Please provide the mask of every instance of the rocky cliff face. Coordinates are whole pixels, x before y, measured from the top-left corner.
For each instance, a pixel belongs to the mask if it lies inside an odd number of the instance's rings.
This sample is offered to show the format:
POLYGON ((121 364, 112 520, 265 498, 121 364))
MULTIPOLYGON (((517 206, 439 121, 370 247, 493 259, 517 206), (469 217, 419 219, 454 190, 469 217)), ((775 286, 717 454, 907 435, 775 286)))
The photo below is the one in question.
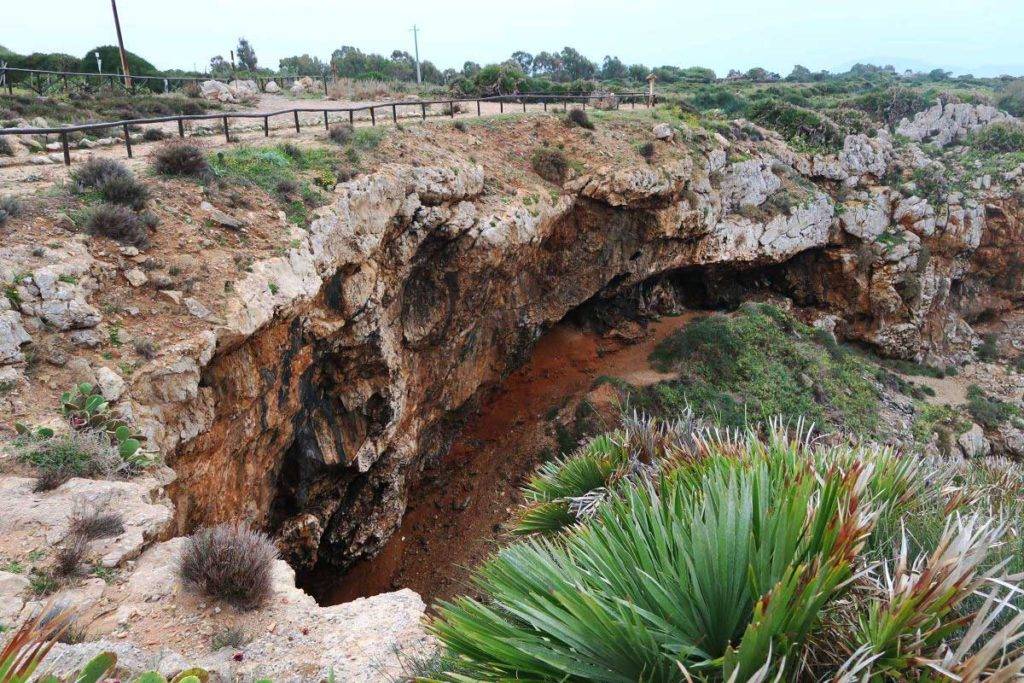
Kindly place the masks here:
POLYGON ((308 566, 322 559, 341 567, 376 550, 402 519, 407 481, 426 460, 445 452, 461 409, 519 363, 545 328, 594 295, 609 295, 656 275, 684 267, 775 268, 777 285, 817 314, 838 314, 840 332, 899 357, 945 359, 965 356, 978 341, 967 320, 1016 305, 1020 268, 1018 211, 1008 191, 989 189, 972 197, 955 194, 940 206, 919 195, 913 183, 890 187, 879 180, 933 165, 913 144, 896 147, 887 135, 849 137, 840 155, 797 154, 765 130, 760 141, 690 130, 684 154, 662 166, 607 166, 575 178, 552 200, 522 197, 498 205, 485 195, 486 169, 466 162, 443 167, 390 166, 344 185, 332 205, 287 255, 260 262, 243 282, 225 312, 225 324, 182 345, 138 373, 131 388, 137 414, 179 475, 171 490, 177 509, 177 533, 216 520, 247 517, 274 529, 293 564, 308 566))

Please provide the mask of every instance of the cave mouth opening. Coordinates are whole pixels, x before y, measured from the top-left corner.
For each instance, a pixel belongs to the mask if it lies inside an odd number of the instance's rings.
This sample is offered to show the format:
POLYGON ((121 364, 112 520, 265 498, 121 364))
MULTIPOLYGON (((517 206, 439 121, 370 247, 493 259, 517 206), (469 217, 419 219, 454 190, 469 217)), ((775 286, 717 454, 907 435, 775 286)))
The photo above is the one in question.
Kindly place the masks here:
POLYGON ((667 378, 652 369, 647 358, 657 344, 700 314, 734 309, 751 296, 774 294, 795 297, 791 273, 784 264, 760 267, 691 267, 671 271, 625 287, 616 281, 569 312, 539 338, 521 366, 496 386, 481 388, 450 422, 457 435, 440 457, 426 458, 422 470, 410 476, 403 522, 377 554, 340 569, 323 556, 313 568, 297 570, 298 584, 322 605, 332 605, 410 587, 428 603, 475 592, 469 580, 472 569, 511 537, 506 529, 520 500, 520 489, 539 464, 586 437, 609 428, 617 418, 612 388, 595 389, 599 377, 608 376, 635 383, 655 383, 667 378), (593 418, 581 424, 581 411, 593 418))

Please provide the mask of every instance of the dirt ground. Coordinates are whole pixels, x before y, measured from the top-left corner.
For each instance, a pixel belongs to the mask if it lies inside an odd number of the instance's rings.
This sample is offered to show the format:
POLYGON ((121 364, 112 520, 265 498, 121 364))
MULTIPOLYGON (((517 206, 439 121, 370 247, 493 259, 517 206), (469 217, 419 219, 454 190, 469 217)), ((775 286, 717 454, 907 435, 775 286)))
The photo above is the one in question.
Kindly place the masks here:
POLYGON ((644 336, 636 343, 607 339, 567 323, 557 325, 540 339, 529 361, 509 377, 483 404, 482 410, 471 419, 445 458, 426 470, 409 495, 410 504, 401 527, 376 558, 357 564, 342 577, 323 574, 311 580, 306 588, 318 595, 321 604, 336 604, 398 588, 411 587, 428 603, 473 591, 466 581, 470 569, 484 560, 501 540, 507 540, 505 526, 521 499, 520 488, 544 458, 557 450, 554 417, 571 416, 576 405, 585 398, 595 404, 600 414, 610 414, 617 394, 606 385, 592 390, 595 380, 602 375, 648 385, 672 377, 653 370, 647 359, 653 349, 664 338, 687 323, 697 313, 665 318, 649 325, 644 336))

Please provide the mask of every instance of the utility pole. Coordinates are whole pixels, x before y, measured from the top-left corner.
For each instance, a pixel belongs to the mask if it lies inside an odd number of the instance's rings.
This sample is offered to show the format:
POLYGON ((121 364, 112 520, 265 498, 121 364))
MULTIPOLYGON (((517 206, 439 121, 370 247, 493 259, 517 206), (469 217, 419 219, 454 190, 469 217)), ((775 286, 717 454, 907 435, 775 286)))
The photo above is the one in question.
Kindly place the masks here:
POLYGON ((415 52, 416 72, 417 84, 421 84, 421 73, 419 56, 418 49, 418 29, 416 25, 413 25, 412 31, 414 34, 414 46, 415 52))
POLYGON ((116 4, 116 0, 111 0, 112 7, 119 47, 120 55, 126 90, 131 89, 131 78, 126 55, 116 4))

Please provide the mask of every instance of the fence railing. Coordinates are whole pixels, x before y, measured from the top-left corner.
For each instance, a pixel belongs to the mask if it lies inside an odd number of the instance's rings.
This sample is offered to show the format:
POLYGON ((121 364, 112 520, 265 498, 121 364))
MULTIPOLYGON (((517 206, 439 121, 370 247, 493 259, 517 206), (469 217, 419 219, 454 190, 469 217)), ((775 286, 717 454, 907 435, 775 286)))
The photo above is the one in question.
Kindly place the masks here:
MULTIPOLYGON (((635 108, 638 103, 649 108, 656 103, 644 93, 551 95, 541 94, 524 94, 469 98, 451 98, 431 100, 412 100, 369 104, 350 107, 322 108, 300 107, 270 112, 220 112, 213 114, 176 115, 68 125, 64 126, 21 128, 0 128, 0 135, 59 135, 65 165, 71 165, 69 133, 120 128, 124 131, 124 142, 129 159, 133 156, 130 127, 146 124, 177 122, 179 138, 185 138, 185 121, 220 121, 226 141, 230 142, 230 119, 262 119, 264 136, 270 137, 269 119, 273 117, 292 115, 296 132, 301 132, 300 113, 322 113, 324 128, 330 130, 329 114, 347 114, 348 124, 355 125, 356 113, 369 112, 370 126, 377 126, 378 110, 385 110, 385 121, 388 109, 394 124, 399 120, 398 107, 420 107, 419 119, 426 120, 428 107, 435 105, 447 105, 448 109, 439 116, 456 117, 456 106, 475 102, 477 118, 482 116, 481 104, 495 102, 499 103, 499 114, 505 112, 506 105, 513 107, 521 104, 523 113, 527 111, 527 104, 542 104, 545 112, 549 105, 562 103, 566 112, 571 104, 581 104, 583 109, 592 101, 614 98, 614 107, 619 108, 624 102, 635 108)), ((414 115, 402 118, 418 118, 414 115)))
MULTIPOLYGON (((29 69, 18 67, 0 66, 0 87, 5 88, 12 95, 15 85, 26 87, 39 95, 60 89, 68 92, 78 79, 84 84, 95 83, 99 85, 107 84, 112 88, 130 94, 135 94, 140 83, 145 85, 146 89, 154 93, 176 90, 187 83, 199 83, 209 80, 217 80, 221 78, 213 75, 200 76, 166 75, 129 75, 128 81, 129 85, 125 85, 124 73, 63 71, 40 69, 29 69)), ((266 84, 270 81, 274 81, 284 89, 289 87, 303 76, 291 75, 263 75, 238 73, 231 75, 228 80, 238 79, 255 81, 260 91, 265 92, 266 84)), ((326 90, 329 80, 326 75, 311 78, 324 84, 326 90)))

